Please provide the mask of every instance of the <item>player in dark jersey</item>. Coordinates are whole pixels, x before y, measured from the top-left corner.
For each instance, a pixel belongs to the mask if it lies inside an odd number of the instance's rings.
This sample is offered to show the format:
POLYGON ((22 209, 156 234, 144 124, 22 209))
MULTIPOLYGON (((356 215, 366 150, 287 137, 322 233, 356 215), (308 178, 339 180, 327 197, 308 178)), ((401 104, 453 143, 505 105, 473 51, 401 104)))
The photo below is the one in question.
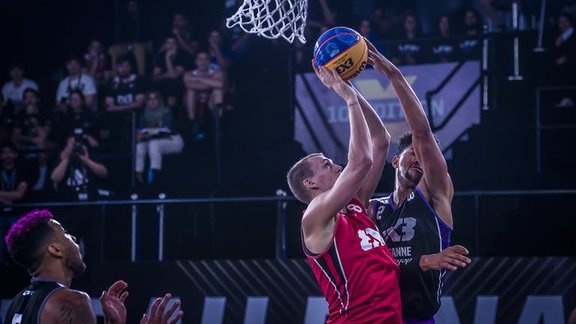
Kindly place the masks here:
POLYGON ((349 113, 350 137, 347 166, 343 168, 319 153, 311 154, 297 162, 288 172, 287 179, 292 193, 301 201, 308 204, 301 221, 301 232, 303 247, 317 281, 329 305, 328 323, 384 323, 391 324, 402 323, 399 284, 399 268, 373 222, 368 216, 365 207, 372 196, 380 179, 386 160, 390 137, 379 117, 361 94, 348 83, 343 81, 337 73, 324 68, 316 69, 313 62, 314 70, 325 86, 335 91, 347 104, 349 113))
MULTIPOLYGON (((73 236, 67 233, 61 225, 55 220, 50 212, 46 210, 39 211, 35 210, 22 217, 12 226, 5 239, 10 254, 15 262, 27 270, 32 277, 31 284, 15 296, 7 311, 4 322, 9 323, 29 324, 44 323, 96 323, 96 319, 90 298, 85 292, 69 289, 72 279, 83 272, 86 266, 82 260, 82 256, 73 236)), ((104 291, 100 299, 107 323, 126 323, 126 310, 124 306, 124 300, 128 297, 127 284, 123 281, 117 281, 104 291)), ((182 312, 178 312, 174 319, 169 319, 177 307, 171 307, 163 317, 156 314, 159 309, 163 313, 170 296, 166 294, 162 300, 156 300, 150 317, 145 316, 141 322, 146 324, 157 323, 174 323, 182 316, 182 312)))
POLYGON ((446 269, 453 270, 459 267, 464 267, 472 261, 467 256, 468 252, 463 246, 449 246, 453 223, 451 205, 454 190, 445 159, 431 130, 425 113, 417 97, 399 69, 376 50, 374 46, 368 42, 369 50, 372 54, 374 68, 388 77, 399 99, 411 133, 401 138, 397 153, 392 160, 392 164, 395 169, 395 183, 394 192, 388 197, 372 200, 370 210, 378 225, 385 240, 401 269, 400 284, 404 323, 434 323, 433 317, 439 308, 444 274, 446 269))

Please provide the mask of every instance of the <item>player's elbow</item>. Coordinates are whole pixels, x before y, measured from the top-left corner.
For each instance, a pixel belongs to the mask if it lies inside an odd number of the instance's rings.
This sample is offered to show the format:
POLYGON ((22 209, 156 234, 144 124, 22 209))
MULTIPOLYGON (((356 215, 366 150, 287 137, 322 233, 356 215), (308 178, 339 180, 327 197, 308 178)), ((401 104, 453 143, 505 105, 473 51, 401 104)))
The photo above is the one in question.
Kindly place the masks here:
POLYGON ((369 172, 373 165, 373 161, 372 156, 365 156, 358 159, 357 164, 357 170, 359 170, 361 172, 369 172))

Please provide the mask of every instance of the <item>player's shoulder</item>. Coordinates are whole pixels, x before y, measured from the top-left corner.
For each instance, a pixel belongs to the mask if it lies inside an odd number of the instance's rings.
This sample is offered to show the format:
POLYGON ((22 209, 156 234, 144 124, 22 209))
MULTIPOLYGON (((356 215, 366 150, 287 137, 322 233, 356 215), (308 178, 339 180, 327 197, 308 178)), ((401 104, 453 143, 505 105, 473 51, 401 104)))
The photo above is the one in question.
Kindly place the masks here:
POLYGON ((65 287, 53 293, 46 301, 42 311, 42 318, 49 322, 59 323, 60 322, 71 322, 94 323, 95 317, 91 304, 90 296, 86 293, 78 290, 74 290, 65 287))
POLYGON ((66 288, 68 287, 63 287, 52 294, 47 302, 58 304, 63 303, 67 303, 76 304, 90 302, 90 296, 85 292, 77 290, 66 288))

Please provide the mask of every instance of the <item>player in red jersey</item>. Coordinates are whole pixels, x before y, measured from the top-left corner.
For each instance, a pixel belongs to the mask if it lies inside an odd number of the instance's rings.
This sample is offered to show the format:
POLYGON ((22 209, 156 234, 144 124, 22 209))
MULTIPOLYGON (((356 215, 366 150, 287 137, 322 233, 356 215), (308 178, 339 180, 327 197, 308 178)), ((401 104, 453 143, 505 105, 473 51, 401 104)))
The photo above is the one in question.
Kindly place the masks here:
POLYGON ((316 73, 325 86, 333 90, 345 100, 349 110, 350 136, 347 167, 343 168, 319 153, 311 154, 297 162, 289 171, 287 177, 291 191, 301 201, 308 204, 301 223, 301 232, 304 249, 318 283, 329 305, 328 323, 384 323, 391 324, 402 323, 399 283, 399 268, 381 236, 375 224, 367 215, 366 207, 376 188, 386 161, 390 137, 379 117, 361 94, 348 83, 343 81, 336 72, 322 68, 318 69, 312 64, 316 73))

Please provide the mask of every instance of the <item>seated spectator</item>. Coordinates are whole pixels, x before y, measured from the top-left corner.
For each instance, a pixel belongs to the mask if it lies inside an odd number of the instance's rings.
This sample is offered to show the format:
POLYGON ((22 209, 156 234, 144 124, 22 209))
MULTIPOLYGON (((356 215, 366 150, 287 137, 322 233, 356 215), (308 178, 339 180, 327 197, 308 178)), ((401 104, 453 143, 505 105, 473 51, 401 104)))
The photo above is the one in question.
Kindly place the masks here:
POLYGON ((480 14, 474 9, 469 9, 464 12, 463 27, 463 35, 470 36, 478 36, 482 35, 484 30, 482 20, 480 14))
POLYGON ((431 55, 434 62, 450 62, 456 60, 456 47, 455 40, 452 38, 453 36, 450 17, 447 15, 443 15, 438 18, 437 22, 436 31, 432 36, 433 38, 430 44, 431 55))
MULTIPOLYGON (((12 213, 12 203, 21 201, 26 197, 31 184, 35 181, 33 172, 22 162, 24 161, 18 159, 18 151, 16 145, 10 141, 0 142, 0 204, 2 207, 0 210, 0 234, 5 235, 12 224, 16 220, 12 213)), ((3 241, 0 241, 0 265, 9 263, 9 258, 3 245, 3 241)))
POLYGON ((0 172, 1 176, 0 181, 0 202, 3 206, 10 205, 14 202, 20 201, 24 199, 33 181, 34 181, 33 174, 18 158, 18 150, 16 145, 13 142, 7 141, 0 144, 0 172))
POLYGON ((393 44, 390 49, 391 61, 396 65, 409 65, 421 63, 424 52, 424 48, 419 40, 421 36, 420 29, 417 17, 411 13, 406 13, 404 17, 404 21, 402 28, 397 37, 398 41, 393 44))
POLYGON ((22 108, 23 103, 22 101, 23 95, 25 90, 29 88, 39 91, 38 85, 34 81, 24 78, 24 69, 20 64, 16 63, 10 66, 9 71, 11 81, 6 82, 2 87, 2 93, 5 100, 11 104, 13 108, 15 113, 19 112, 22 108))
POLYGON ((162 167, 162 155, 167 154, 180 153, 184 145, 182 138, 178 133, 176 129, 172 114, 171 109, 163 104, 161 94, 155 90, 151 90, 147 94, 145 107, 140 119, 137 135, 136 162, 135 164, 136 178, 139 183, 158 183, 162 167), (148 154, 150 161, 150 167, 147 179, 144 178, 145 155, 148 154))
POLYGON ((87 51, 84 55, 85 66, 82 72, 88 74, 93 78, 98 88, 104 85, 107 85, 112 76, 112 72, 110 66, 110 60, 109 55, 105 52, 101 42, 97 40, 92 40, 87 47, 87 51))
POLYGON ((195 58, 196 69, 186 72, 184 76, 184 82, 186 89, 186 106, 188 118, 192 125, 193 136, 199 139, 203 137, 202 128, 204 120, 204 111, 207 107, 216 116, 220 116, 224 97, 224 93, 225 77, 222 71, 211 67, 209 53, 206 51, 199 51, 195 58))
POLYGON ((116 113, 130 111, 134 109, 142 108, 144 100, 144 88, 143 79, 136 74, 132 72, 132 64, 129 57, 125 56, 117 60, 117 75, 112 80, 107 94, 105 98, 105 108, 107 112, 116 113))
POLYGON ((184 91, 181 78, 187 66, 190 65, 192 58, 180 49, 177 41, 175 37, 171 36, 166 38, 156 58, 152 76, 152 82, 157 89, 165 96, 167 105, 170 107, 176 106, 177 102, 177 98, 181 97, 184 91))
POLYGON ((132 114, 143 107, 145 90, 142 77, 132 72, 132 63, 128 55, 118 59, 117 66, 117 74, 112 80, 108 91, 105 97, 105 108, 108 115, 104 118, 107 122, 103 130, 110 132, 111 144, 123 149, 131 146, 132 140, 132 114))
POLYGON ((382 53, 386 55, 387 52, 381 39, 378 33, 372 30, 371 21, 368 19, 361 19, 358 24, 357 30, 361 35, 367 39, 382 53))
POLYGON ((459 39, 458 48, 458 56, 461 58, 479 59, 481 56, 481 51, 479 50, 480 42, 480 37, 483 33, 484 29, 483 24, 481 20, 480 14, 475 9, 469 9, 464 12, 463 27, 463 36, 470 36, 460 40, 459 39))
POLYGON ((193 34, 189 24, 188 18, 182 13, 176 13, 173 15, 172 28, 172 33, 175 37, 178 43, 179 48, 183 50, 192 57, 194 57, 198 48, 198 42, 193 38, 193 34))
POLYGON ((68 138, 72 137, 75 133, 82 132, 83 138, 90 147, 94 148, 99 146, 98 138, 100 137, 99 131, 97 127, 97 122, 95 114, 85 104, 82 92, 75 90, 71 92, 68 108, 65 113, 59 115, 55 122, 58 126, 58 128, 54 130, 59 132, 55 137, 62 145, 66 142, 68 138))
POLYGON ((20 151, 27 151, 26 157, 35 160, 38 165, 38 183, 32 184, 32 191, 40 191, 44 189, 47 177, 48 151, 53 148, 53 144, 50 140, 50 136, 52 128, 52 119, 48 113, 40 109, 39 96, 38 92, 33 89, 28 89, 24 91, 24 104, 25 108, 16 115, 12 136, 12 141, 16 144, 20 151))
POLYGON ((221 33, 217 30, 212 30, 209 34, 208 41, 210 58, 212 65, 218 67, 225 72, 229 69, 232 59, 232 54, 231 50, 223 40, 221 33))
POLYGON ((147 58, 147 54, 151 52, 152 46, 149 36, 145 28, 149 25, 148 20, 143 17, 140 1, 134 0, 127 0, 126 11, 118 18, 119 26, 116 27, 117 33, 115 36, 115 44, 110 47, 108 51, 111 57, 112 68, 111 70, 115 72, 117 69, 116 65, 118 64, 117 59, 126 56, 132 56, 136 63, 138 74, 142 76, 147 73, 147 68, 146 64, 147 58))
POLYGON ((60 81, 56 95, 56 101, 55 105, 56 111, 63 111, 67 108, 70 93, 74 90, 80 90, 84 95, 87 106, 94 110, 95 108, 97 89, 93 78, 89 75, 82 72, 82 67, 81 60, 75 56, 71 56, 66 62, 66 69, 68 73, 67 77, 60 81))
POLYGON ((54 185, 54 189, 60 199, 67 200, 77 200, 81 201, 96 198, 102 196, 102 181, 98 180, 105 179, 108 175, 108 170, 106 166, 94 160, 90 156, 88 146, 82 134, 78 133, 74 136, 69 138, 64 148, 60 154, 60 158, 56 166, 51 173, 51 179, 54 185))

